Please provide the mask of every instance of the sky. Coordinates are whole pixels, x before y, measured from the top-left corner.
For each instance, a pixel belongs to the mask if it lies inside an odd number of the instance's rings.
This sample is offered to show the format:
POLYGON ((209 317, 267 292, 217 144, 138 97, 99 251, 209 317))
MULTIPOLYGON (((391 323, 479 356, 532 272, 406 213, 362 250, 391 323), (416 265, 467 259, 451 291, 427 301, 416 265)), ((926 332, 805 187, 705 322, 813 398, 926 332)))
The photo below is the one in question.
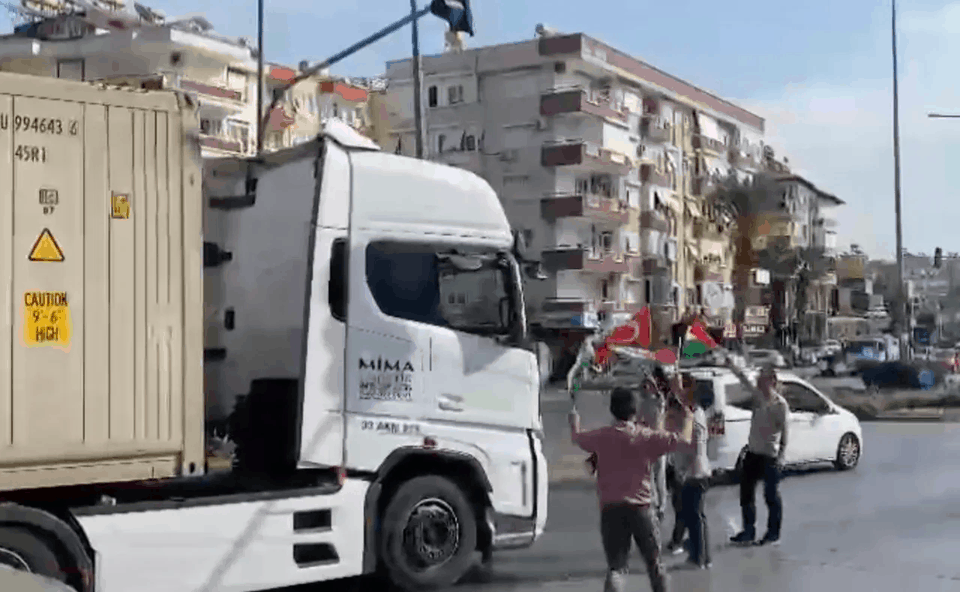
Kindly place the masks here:
MULTIPOLYGON (((812 0, 784 3, 761 0, 731 0, 720 5, 706 0, 675 0, 655 3, 624 0, 472 0, 476 37, 467 40, 470 47, 532 39, 539 22, 565 33, 583 32, 767 118, 766 140, 803 176, 848 203, 837 210, 839 248, 857 244, 873 257, 892 257, 895 252, 894 181, 892 126, 892 61, 889 0, 812 0)), ((960 162, 960 119, 928 119, 927 112, 960 113, 960 93, 955 72, 960 59, 960 1, 902 0, 898 5, 903 246, 909 251, 931 254, 938 245, 946 252, 960 251, 960 234, 953 225, 960 217, 960 190, 951 181, 949 162, 960 162)), ((410 3, 400 0, 266 0, 265 54, 268 60, 294 65, 304 59, 319 62, 408 13, 410 3)), ((203 12, 220 33, 256 39, 256 3, 251 0, 146 0, 142 2, 171 16, 203 12)), ((332 68, 335 74, 366 76, 382 75, 386 61, 410 56, 410 28, 402 29, 332 68)), ((429 15, 421 21, 421 48, 427 54, 442 51, 444 22, 429 15)), ((0 29, 9 30, 9 18, 0 15, 0 29)))

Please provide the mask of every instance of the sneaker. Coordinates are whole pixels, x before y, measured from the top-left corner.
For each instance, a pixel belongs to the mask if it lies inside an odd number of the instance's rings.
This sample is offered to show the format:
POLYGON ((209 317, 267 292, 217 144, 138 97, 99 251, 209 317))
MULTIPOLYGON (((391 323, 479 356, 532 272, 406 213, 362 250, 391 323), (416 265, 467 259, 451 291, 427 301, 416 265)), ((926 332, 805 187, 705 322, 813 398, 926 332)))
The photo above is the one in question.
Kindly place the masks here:
POLYGON ((757 543, 760 545, 771 545, 775 546, 780 544, 780 536, 771 534, 772 533, 768 533, 757 543))
POLYGON ((749 533, 745 531, 743 531, 730 538, 730 542, 741 544, 752 543, 754 540, 754 535, 749 533))
POLYGON ((666 552, 671 555, 680 555, 683 551, 683 544, 677 544, 670 542, 666 548, 666 552))

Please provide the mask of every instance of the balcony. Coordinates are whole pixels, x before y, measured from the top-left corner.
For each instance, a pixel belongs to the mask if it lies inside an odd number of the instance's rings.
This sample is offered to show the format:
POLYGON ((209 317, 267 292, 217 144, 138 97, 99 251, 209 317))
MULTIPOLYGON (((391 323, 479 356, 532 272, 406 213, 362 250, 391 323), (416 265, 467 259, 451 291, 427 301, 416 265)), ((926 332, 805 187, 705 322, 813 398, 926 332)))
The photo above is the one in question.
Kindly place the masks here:
POLYGON ((630 210, 624 203, 618 200, 591 194, 551 194, 541 200, 541 214, 544 219, 553 220, 564 218, 581 218, 623 225, 629 221, 630 210))
POLYGON ((599 326, 597 310, 593 302, 583 299, 560 299, 548 298, 542 304, 538 320, 542 325, 552 327, 581 327, 593 329, 599 326))
POLYGON ((732 164, 736 167, 742 169, 749 169, 753 170, 761 168, 760 161, 757 156, 747 153, 737 148, 731 148, 729 152, 729 157, 732 164))
POLYGON ((669 224, 664 216, 660 212, 654 211, 646 211, 641 213, 639 222, 640 224, 641 231, 651 230, 663 233, 669 231, 669 224))
POLYGON ((202 148, 217 150, 237 154, 244 154, 244 143, 238 140, 222 138, 217 136, 211 135, 199 134, 199 142, 202 148))
POLYGON ((728 147, 722 141, 699 134, 694 134, 692 138, 693 144, 693 148, 696 150, 700 150, 711 153, 711 154, 719 157, 726 156, 728 151, 728 147))
POLYGON ((646 256, 642 259, 635 262, 633 275, 638 278, 642 278, 646 276, 669 276, 671 272, 669 263, 663 257, 657 256, 646 256))
POLYGON ((723 278, 722 273, 718 271, 712 270, 710 265, 703 263, 697 263, 694 267, 694 279, 695 283, 710 282, 722 282, 723 278))
POLYGON ((692 192, 694 195, 703 197, 709 195, 715 191, 719 186, 718 180, 711 176, 705 175, 701 175, 693 178, 692 181, 692 192))
POLYGON ((668 175, 657 170, 654 164, 645 163, 640 166, 640 175, 642 183, 662 187, 668 189, 672 189, 672 184, 668 175))
POLYGON ((242 91, 235 90, 207 84, 185 79, 181 79, 179 82, 180 89, 185 91, 192 92, 202 95, 239 102, 243 102, 244 96, 242 91))
POLYGON ((575 88, 576 89, 553 90, 541 95, 540 104, 540 115, 545 116, 551 116, 565 114, 581 114, 613 119, 626 124, 628 114, 622 105, 618 105, 607 96, 602 93, 575 88))
POLYGON ((725 237, 724 225, 702 219, 698 219, 693 222, 693 235, 695 239, 700 240, 723 241, 725 237))
POLYGON ((599 252, 579 247, 560 247, 543 251, 542 264, 547 271, 554 272, 562 270, 576 270, 597 273, 629 273, 629 266, 630 257, 614 251, 599 252))
POLYGON ((668 143, 672 142, 672 124, 660 117, 656 116, 651 116, 643 120, 641 124, 641 134, 644 139, 656 143, 668 143))
POLYGON ((616 175, 626 175, 633 166, 629 156, 582 141, 569 142, 544 144, 541 151, 541 162, 543 167, 553 167, 566 166, 579 168, 587 171, 604 172, 616 175))

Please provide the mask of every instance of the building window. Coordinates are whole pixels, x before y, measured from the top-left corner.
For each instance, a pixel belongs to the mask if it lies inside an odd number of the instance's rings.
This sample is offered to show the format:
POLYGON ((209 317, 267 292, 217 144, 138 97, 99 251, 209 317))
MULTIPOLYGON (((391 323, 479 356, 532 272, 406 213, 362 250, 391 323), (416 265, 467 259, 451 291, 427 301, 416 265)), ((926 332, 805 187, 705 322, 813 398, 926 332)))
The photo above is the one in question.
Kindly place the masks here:
POLYGON ((607 231, 599 234, 600 241, 600 245, 603 253, 611 253, 613 250, 614 240, 614 236, 613 232, 607 231))
POLYGON ((464 102, 464 90, 462 85, 452 85, 447 88, 448 94, 448 104, 452 105, 464 102))
POLYGON ((395 318, 449 328, 458 331, 483 335, 506 334, 501 311, 501 302, 513 302, 508 287, 508 269, 501 266, 499 258, 495 254, 479 253, 457 253, 457 261, 443 249, 424 244, 382 241, 369 244, 366 250, 366 272, 367 284, 378 308, 385 314, 395 318), (470 265, 463 265, 463 259, 470 259, 470 265))
POLYGON ((524 240, 527 245, 531 245, 534 237, 534 231, 531 229, 524 229, 522 232, 524 240))
POLYGON ((609 280, 601 280, 600 287, 601 296, 601 300, 605 302, 610 300, 609 295, 609 280))
POLYGON ((476 150, 476 137, 472 134, 468 134, 465 139, 465 149, 471 152, 476 150))
POLYGON ((442 154, 444 150, 444 146, 445 144, 446 138, 445 134, 439 134, 437 137, 437 141, 436 146, 437 154, 442 154))
POLYGON ((428 89, 428 107, 438 107, 438 88, 435 86, 430 86, 428 89))

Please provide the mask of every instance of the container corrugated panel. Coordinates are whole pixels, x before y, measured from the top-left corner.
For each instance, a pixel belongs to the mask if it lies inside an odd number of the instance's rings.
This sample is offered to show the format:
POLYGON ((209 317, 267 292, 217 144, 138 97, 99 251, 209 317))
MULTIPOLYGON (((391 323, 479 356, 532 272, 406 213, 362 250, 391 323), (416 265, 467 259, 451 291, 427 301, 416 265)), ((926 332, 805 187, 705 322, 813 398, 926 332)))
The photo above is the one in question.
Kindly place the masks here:
POLYGON ((0 316, 5 334, 0 341, 0 490, 162 478, 203 469, 201 177, 194 130, 195 112, 184 97, 168 92, 134 91, 48 78, 0 74, 0 280, 0 316))

